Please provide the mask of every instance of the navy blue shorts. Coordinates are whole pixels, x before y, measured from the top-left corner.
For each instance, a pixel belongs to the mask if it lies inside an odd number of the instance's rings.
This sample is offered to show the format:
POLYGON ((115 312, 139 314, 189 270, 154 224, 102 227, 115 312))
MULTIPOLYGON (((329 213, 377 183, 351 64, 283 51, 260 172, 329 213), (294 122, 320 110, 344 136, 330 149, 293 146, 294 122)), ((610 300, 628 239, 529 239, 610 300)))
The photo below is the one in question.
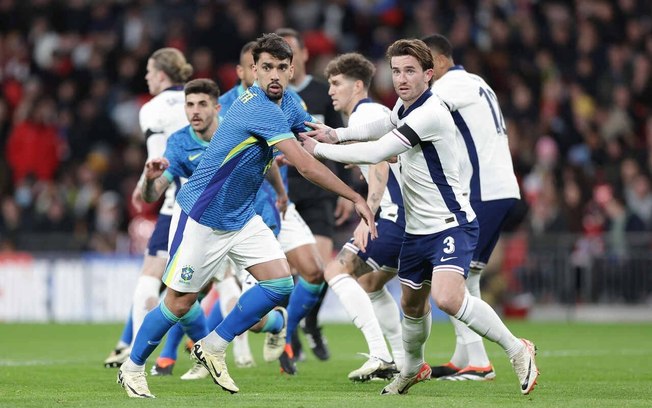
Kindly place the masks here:
POLYGON ((401 283, 415 289, 421 289, 424 284, 431 285, 432 274, 438 270, 457 271, 466 278, 474 251, 476 247, 479 231, 478 222, 475 220, 469 223, 429 235, 413 235, 406 232, 400 255, 398 276, 401 283))
POLYGON ((344 248, 357 254, 357 256, 375 270, 383 270, 381 271, 396 273, 398 269, 398 262, 404 234, 404 228, 393 222, 381 218, 376 223, 378 233, 378 237, 374 240, 369 239, 365 252, 361 251, 358 247, 353 244, 353 239, 349 240, 344 246, 344 248))
POLYGON ((167 258, 168 254, 168 237, 172 216, 159 214, 154 230, 148 242, 147 255, 167 258))
POLYGON ((483 268, 485 267, 496 244, 499 238, 502 226, 510 210, 519 200, 514 198, 505 199, 486 201, 472 201, 471 204, 473 209, 476 214, 480 229, 477 246, 472 259, 474 267, 483 268))

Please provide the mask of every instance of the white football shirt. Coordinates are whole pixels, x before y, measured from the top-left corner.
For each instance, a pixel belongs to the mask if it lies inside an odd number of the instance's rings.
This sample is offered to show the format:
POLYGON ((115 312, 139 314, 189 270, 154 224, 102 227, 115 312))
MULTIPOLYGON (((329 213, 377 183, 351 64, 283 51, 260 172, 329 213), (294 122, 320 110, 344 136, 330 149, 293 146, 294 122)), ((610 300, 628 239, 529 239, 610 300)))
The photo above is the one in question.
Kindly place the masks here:
POLYGON ((432 234, 473 221, 476 218, 460 180, 460 156, 454 122, 449 111, 440 99, 428 90, 411 105, 408 109, 404 110, 402 101, 398 99, 390 117, 397 129, 393 132, 413 147, 398 156, 401 169, 403 196, 406 210, 406 232, 413 234, 432 234))
POLYGON ((457 132, 464 142, 462 180, 470 178, 469 184, 472 201, 486 201, 511 198, 520 198, 518 182, 514 173, 505 124, 495 93, 481 77, 467 72, 459 65, 453 67, 432 85, 433 92, 439 96, 449 108, 453 117, 457 132))
MULTIPOLYGON (((166 89, 144 104, 140 110, 139 117, 140 126, 146 141, 147 151, 147 160, 157 157, 162 157, 165 151, 168 137, 176 131, 188 125, 189 124, 184 110, 185 96, 182 85, 166 89)), ((175 197, 176 187, 175 183, 171 183, 165 193, 165 197, 164 202, 160 210, 160 214, 168 215, 172 215, 175 197)))
MULTIPOLYGON (((392 198, 393 193, 395 198, 401 195, 400 186, 400 168, 398 163, 389 163, 390 174, 388 181, 388 186, 386 187, 380 202, 380 212, 379 217, 396 223, 399 214, 398 209, 398 205, 392 198), (390 191, 393 187, 396 191, 390 191)), ((349 118, 348 124, 350 127, 363 125, 380 119, 389 117, 391 110, 382 104, 376 103, 367 98, 360 101, 356 106, 349 118)), ((358 165, 363 176, 368 184, 369 165, 362 164, 358 165)))

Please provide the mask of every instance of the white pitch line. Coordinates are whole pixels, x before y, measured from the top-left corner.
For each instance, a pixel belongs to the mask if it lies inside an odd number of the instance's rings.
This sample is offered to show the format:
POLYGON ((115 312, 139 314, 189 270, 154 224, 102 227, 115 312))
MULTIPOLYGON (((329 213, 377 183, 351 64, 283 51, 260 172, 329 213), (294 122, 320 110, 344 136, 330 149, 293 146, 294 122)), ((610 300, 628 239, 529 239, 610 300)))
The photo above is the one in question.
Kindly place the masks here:
POLYGON ((2 359, 0 362, 0 367, 10 367, 33 366, 38 366, 61 365, 68 365, 79 364, 87 362, 89 360, 8 360, 2 359))

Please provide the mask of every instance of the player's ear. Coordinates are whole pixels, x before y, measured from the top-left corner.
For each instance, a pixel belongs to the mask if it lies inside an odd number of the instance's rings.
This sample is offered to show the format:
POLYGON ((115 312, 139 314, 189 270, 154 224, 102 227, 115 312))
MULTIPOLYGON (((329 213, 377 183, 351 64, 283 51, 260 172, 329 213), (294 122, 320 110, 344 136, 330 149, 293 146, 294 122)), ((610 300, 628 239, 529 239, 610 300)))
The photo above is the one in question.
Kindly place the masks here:
POLYGON ((290 80, 293 79, 294 73, 294 64, 290 64, 289 73, 289 78, 290 80))
POLYGON ((239 79, 242 81, 244 77, 244 69, 239 63, 236 67, 236 73, 239 79))

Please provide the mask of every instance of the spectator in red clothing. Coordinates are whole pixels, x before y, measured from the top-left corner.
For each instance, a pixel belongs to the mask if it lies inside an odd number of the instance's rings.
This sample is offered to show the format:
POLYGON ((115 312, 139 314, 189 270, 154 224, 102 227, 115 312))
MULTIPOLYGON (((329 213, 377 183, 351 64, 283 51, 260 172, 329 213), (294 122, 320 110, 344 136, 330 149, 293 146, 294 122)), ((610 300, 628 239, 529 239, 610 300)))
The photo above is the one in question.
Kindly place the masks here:
POLYGON ((58 136, 55 123, 56 117, 56 105, 52 98, 37 99, 25 120, 15 125, 7 141, 6 148, 6 154, 7 162, 12 173, 14 185, 16 185, 27 176, 31 174, 38 180, 53 180, 56 171, 60 162, 60 155, 63 145, 58 136))

